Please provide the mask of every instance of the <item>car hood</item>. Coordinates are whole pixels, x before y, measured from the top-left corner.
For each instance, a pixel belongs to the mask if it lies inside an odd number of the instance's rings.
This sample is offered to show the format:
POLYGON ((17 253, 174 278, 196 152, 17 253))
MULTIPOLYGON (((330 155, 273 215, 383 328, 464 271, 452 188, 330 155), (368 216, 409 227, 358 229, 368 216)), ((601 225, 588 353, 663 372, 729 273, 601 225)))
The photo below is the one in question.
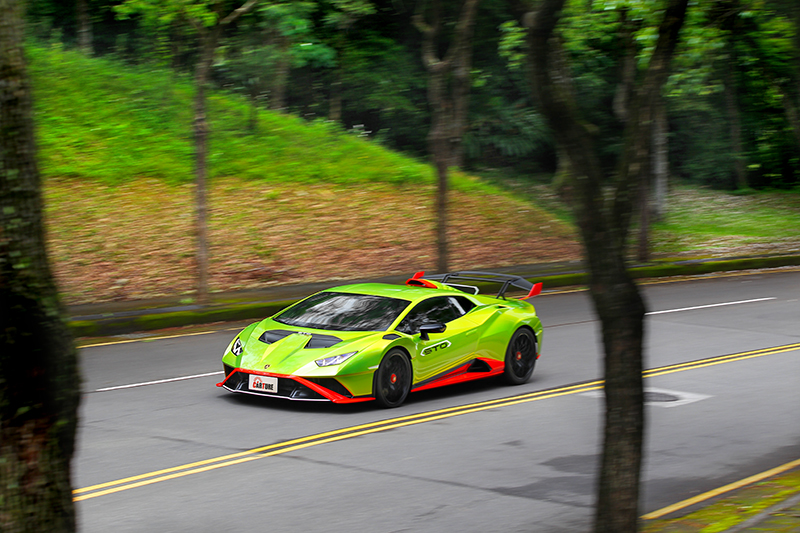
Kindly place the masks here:
POLYGON ((378 340, 385 332, 356 332, 320 330, 287 326, 267 318, 256 326, 246 344, 241 360, 240 367, 244 369, 283 374, 306 375, 335 375, 345 364, 328 367, 319 367, 315 361, 324 358, 355 351, 362 351, 378 340))

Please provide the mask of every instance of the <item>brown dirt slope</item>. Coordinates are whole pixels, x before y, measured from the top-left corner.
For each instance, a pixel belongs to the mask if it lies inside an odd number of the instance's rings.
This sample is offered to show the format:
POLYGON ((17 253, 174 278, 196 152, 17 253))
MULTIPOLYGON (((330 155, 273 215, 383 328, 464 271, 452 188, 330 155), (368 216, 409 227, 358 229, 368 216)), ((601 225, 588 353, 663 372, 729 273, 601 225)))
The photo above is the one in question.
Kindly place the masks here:
MULTIPOLYGON (((264 288, 270 285, 410 273, 435 265, 433 194, 432 186, 398 188, 381 184, 350 186, 281 186, 228 178, 213 183, 210 194, 211 290, 222 291, 264 288)), ((193 186, 170 186, 156 180, 144 179, 116 187, 75 179, 48 179, 45 189, 49 250, 58 283, 67 304, 172 296, 190 293, 194 284, 193 186)), ((451 195, 451 265, 452 269, 477 269, 580 258, 580 249, 570 227, 530 203, 502 195, 453 191, 451 195)))

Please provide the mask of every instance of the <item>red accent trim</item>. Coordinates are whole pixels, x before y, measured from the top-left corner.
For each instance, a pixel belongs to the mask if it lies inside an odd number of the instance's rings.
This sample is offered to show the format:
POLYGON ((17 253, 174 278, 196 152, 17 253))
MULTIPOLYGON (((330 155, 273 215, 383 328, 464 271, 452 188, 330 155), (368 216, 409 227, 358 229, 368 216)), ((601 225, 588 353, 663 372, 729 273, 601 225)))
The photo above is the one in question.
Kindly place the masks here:
POLYGON ((423 279, 416 278, 412 278, 406 281, 406 285, 411 286, 416 286, 436 289, 438 287, 430 281, 423 279))
MULTIPOLYGON (((350 398, 339 394, 299 376, 281 374, 252 370, 246 370, 239 368, 235 368, 222 382, 215 384, 219 387, 223 386, 230 376, 237 372, 247 374, 260 375, 287 379, 291 379, 313 390, 334 403, 340 404, 351 403, 356 403, 374 400, 374 397, 360 397, 350 398)), ((269 396, 267 393, 263 396, 269 396)))
POLYGON ((418 271, 409 279, 418 279, 422 278, 423 275, 424 277, 424 271, 418 271))
POLYGON ((436 379, 416 388, 412 388, 411 392, 426 390, 443 386, 466 382, 481 379, 500 374, 504 371, 504 362, 491 359, 477 358, 489 365, 491 371, 485 372, 468 372, 471 363, 460 366, 436 379))
POLYGON ((526 300, 535 296, 539 295, 541 292, 543 287, 543 283, 539 281, 539 283, 534 284, 528 295, 524 297, 520 298, 521 299, 526 300))

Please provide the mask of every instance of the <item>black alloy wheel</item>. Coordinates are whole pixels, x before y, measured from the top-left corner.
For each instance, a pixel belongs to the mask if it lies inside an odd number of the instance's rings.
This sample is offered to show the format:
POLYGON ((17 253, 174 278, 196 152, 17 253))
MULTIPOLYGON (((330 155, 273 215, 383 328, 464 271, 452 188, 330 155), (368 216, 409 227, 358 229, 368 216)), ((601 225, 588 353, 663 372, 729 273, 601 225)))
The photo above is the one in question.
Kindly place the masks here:
POLYGON ((506 353, 504 375, 506 382, 512 385, 518 385, 527 382, 530 378, 533 372, 535 366, 537 354, 535 337, 532 331, 527 328, 520 328, 513 335, 509 343, 506 353))
POLYGON ((412 377, 411 363, 405 353, 399 349, 392 349, 384 356, 376 373, 374 390, 377 402, 381 407, 388 408, 397 407, 403 403, 406 398, 411 387, 412 377))

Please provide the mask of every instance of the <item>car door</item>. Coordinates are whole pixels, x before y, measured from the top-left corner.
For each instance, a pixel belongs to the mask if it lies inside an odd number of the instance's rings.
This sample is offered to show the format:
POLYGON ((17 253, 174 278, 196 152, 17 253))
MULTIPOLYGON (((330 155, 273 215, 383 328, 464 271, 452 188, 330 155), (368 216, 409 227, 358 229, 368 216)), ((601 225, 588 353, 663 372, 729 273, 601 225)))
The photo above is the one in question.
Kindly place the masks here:
POLYGON ((463 318, 468 309, 464 309, 465 305, 451 296, 436 296, 418 303, 398 325, 397 330, 413 336, 416 343, 418 356, 414 361, 414 382, 416 383, 433 378, 465 363, 471 359, 477 344, 477 331, 474 322, 463 318), (432 333, 426 341, 420 337, 419 329, 422 324, 435 322, 446 324, 446 330, 442 333, 432 333))

